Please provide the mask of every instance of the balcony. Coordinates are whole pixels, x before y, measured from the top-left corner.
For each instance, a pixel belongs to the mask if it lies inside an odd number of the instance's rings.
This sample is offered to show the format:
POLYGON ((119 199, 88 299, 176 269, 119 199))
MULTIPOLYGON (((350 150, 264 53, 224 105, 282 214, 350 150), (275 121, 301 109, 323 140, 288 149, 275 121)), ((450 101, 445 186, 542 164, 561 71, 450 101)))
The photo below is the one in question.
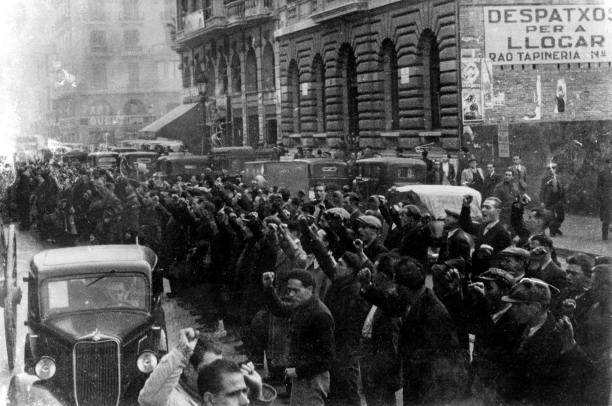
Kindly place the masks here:
POLYGON ((217 30, 234 27, 245 24, 250 25, 258 24, 274 16, 274 0, 238 0, 232 1, 224 5, 222 0, 213 0, 212 7, 204 10, 200 9, 190 13, 186 14, 180 19, 179 30, 176 35, 176 43, 179 45, 188 45, 193 39, 205 34, 209 34, 217 30))
POLYGON ((226 5, 226 11, 229 24, 233 25, 272 17, 274 12, 273 5, 273 0, 238 0, 230 2, 226 5))
POLYGON ((351 0, 347 1, 333 0, 327 0, 323 9, 312 14, 311 17, 317 23, 349 15, 355 13, 366 11, 368 10, 368 0, 351 0))

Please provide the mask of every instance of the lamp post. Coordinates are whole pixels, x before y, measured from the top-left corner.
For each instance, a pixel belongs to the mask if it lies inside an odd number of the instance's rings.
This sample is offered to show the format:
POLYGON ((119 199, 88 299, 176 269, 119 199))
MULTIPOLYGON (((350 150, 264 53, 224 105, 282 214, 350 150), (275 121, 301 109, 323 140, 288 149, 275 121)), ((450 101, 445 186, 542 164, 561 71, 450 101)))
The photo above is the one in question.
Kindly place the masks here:
POLYGON ((200 101, 202 105, 202 121, 203 119, 202 134, 201 155, 204 155, 205 148, 206 128, 207 115, 206 112, 207 90, 206 81, 201 81, 203 82, 198 83, 198 89, 200 97, 200 101))

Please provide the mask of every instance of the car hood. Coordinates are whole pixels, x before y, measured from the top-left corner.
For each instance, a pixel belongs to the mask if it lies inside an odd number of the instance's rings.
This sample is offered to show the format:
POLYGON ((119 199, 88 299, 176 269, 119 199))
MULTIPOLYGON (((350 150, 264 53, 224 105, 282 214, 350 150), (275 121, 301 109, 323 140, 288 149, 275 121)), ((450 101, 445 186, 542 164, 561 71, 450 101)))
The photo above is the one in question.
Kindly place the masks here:
POLYGON ((143 312, 125 311, 107 311, 109 312, 82 313, 56 316, 45 323, 60 330, 75 339, 97 332, 101 335, 115 337, 122 339, 140 325, 146 323, 149 315, 143 312))

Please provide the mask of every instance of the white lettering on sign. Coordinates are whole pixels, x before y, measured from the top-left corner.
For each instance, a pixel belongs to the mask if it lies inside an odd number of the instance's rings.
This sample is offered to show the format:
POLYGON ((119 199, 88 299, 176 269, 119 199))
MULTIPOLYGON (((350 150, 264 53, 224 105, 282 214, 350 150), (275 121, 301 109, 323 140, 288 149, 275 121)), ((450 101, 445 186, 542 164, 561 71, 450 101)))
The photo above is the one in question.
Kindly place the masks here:
POLYGON ((335 167, 323 167, 322 170, 322 172, 337 172, 337 168, 335 167))
POLYGON ((612 30, 608 29, 612 21, 612 8, 599 5, 559 6, 512 6, 484 7, 485 49, 486 56, 496 65, 520 64, 530 63, 607 62, 612 61, 612 30))

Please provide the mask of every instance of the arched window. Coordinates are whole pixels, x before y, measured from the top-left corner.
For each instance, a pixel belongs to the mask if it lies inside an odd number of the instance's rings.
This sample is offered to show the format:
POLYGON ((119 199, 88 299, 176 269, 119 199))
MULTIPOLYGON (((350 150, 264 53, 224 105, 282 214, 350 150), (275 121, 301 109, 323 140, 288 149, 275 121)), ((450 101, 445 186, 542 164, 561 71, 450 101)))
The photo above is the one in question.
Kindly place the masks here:
POLYGON ((393 42, 387 39, 382 42, 379 65, 383 75, 383 90, 384 104, 385 126, 386 131, 399 129, 399 117, 398 94, 398 78, 397 55, 393 42))
POLYGON ((254 49, 250 48, 246 55, 245 73, 246 91, 249 92, 255 92, 258 90, 257 79, 257 61, 254 49))
POLYGON ((268 42, 264 48, 262 66, 262 85, 263 89, 275 89, 275 62, 274 53, 272 45, 268 42))
POLYGON ((232 92, 235 93, 241 93, 242 91, 241 69, 240 60, 239 56, 235 52, 231 62, 231 70, 232 92))
POLYGON ((340 48, 339 53, 338 64, 342 86, 342 109, 341 113, 343 130, 352 142, 356 142, 359 135, 358 93, 357 72, 357 64, 353 48, 348 44, 344 43, 340 48))
POLYGON ((291 60, 288 69, 287 85, 288 99, 288 106, 291 110, 292 128, 292 133, 299 133, 301 130, 300 101, 300 93, 299 70, 296 60, 291 60))
POLYGON ((313 59, 312 72, 312 88, 314 99, 314 105, 317 127, 317 132, 321 133, 326 131, 326 119, 325 108, 326 104, 325 91, 325 73, 324 64, 321 55, 317 54, 313 59))
POLYGON ((228 81, 227 66, 226 62, 225 57, 221 55, 219 60, 218 73, 218 84, 216 90, 216 95, 226 95, 228 88, 228 81))
POLYGON ((418 48, 418 55, 422 64, 423 78, 424 121, 426 130, 432 130, 439 129, 441 124, 440 105, 440 93, 441 89, 440 82, 440 71, 439 50, 436 35, 430 30, 425 30, 421 35, 418 48))

